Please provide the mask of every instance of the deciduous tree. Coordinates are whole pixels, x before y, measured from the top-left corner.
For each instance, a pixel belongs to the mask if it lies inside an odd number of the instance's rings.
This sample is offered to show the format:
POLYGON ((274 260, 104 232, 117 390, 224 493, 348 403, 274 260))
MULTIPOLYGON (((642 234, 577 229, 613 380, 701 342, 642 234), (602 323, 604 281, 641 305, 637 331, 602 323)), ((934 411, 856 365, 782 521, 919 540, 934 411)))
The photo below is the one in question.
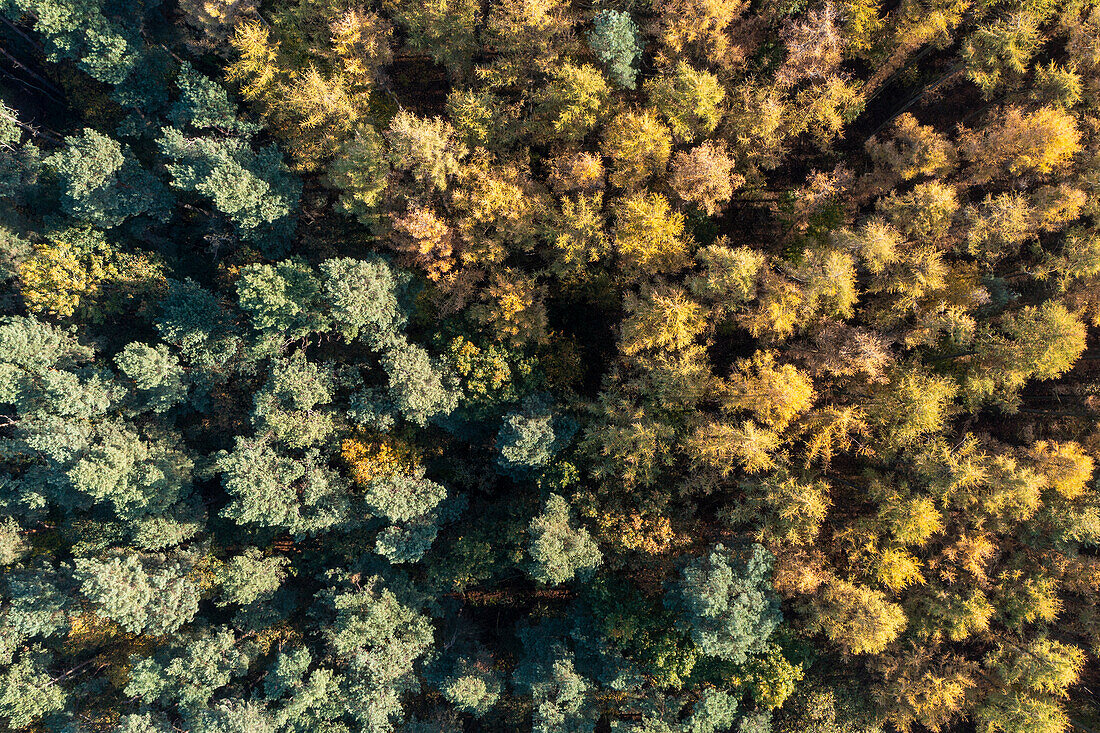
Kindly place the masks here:
POLYGON ((721 119, 725 90, 713 74, 695 69, 683 62, 679 62, 670 70, 645 82, 644 90, 650 104, 666 121, 675 139, 681 142, 692 142, 713 132, 721 119))
POLYGON ((659 194, 644 194, 638 193, 614 203, 614 232, 613 245, 619 258, 619 266, 629 280, 635 280, 644 275, 678 271, 687 265, 689 246, 685 236, 685 219, 683 215, 672 210, 667 200, 659 194))
POLYGON ((695 204, 710 216, 718 215, 737 189, 744 185, 744 177, 734 172, 734 162, 722 144, 707 142, 690 150, 676 153, 672 161, 669 185, 682 200, 695 204))
POLYGON ((613 185, 630 189, 638 187, 655 174, 663 170, 671 153, 671 137, 668 129, 649 112, 628 111, 617 116, 604 128, 601 150, 612 162, 612 171, 608 179, 613 185))

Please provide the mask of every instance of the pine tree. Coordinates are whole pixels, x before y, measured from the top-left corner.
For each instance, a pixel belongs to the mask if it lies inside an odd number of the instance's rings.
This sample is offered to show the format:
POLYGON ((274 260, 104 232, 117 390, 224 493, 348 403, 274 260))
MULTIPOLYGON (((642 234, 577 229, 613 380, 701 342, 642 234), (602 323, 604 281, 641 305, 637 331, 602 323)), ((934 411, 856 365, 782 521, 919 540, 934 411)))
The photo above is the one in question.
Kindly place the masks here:
MULTIPOLYGON (((175 80, 180 95, 168 111, 167 116, 177 128, 189 127, 195 130, 211 130, 244 136, 249 136, 258 131, 259 126, 241 119, 235 104, 230 100, 227 91, 220 85, 195 70, 190 64, 185 62, 181 65, 175 80)), ((208 8, 217 9, 213 3, 209 3, 208 8)))
POLYGON ((567 502, 560 495, 550 494, 542 513, 533 518, 528 528, 529 543, 528 548, 532 563, 529 570, 531 577, 538 582, 550 585, 557 585, 571 580, 578 575, 585 578, 602 560, 602 555, 587 530, 573 526, 572 514, 567 502))
POLYGON ((75 61, 78 67, 97 81, 113 85, 124 81, 141 59, 139 41, 133 28, 124 27, 104 14, 105 7, 100 2, 81 2, 70 0, 22 0, 5 9, 5 13, 16 11, 34 19, 34 31, 43 37, 47 61, 57 63, 67 60, 75 61))
POLYGON ((603 10, 596 14, 591 31, 588 36, 588 45, 599 59, 607 65, 610 73, 620 86, 629 89, 635 89, 636 70, 632 66, 641 53, 641 49, 638 43, 638 30, 636 25, 628 14, 615 10, 603 10))
POLYGON ((218 581, 221 588, 220 593, 219 605, 239 604, 246 605, 269 599, 282 584, 287 575, 286 567, 289 563, 288 558, 275 556, 265 558, 257 548, 248 546, 243 553, 232 558, 220 571, 218 581))
POLYGON ((328 330, 330 316, 319 305, 323 286, 310 267, 299 261, 289 260, 272 265, 250 265, 242 270, 237 289, 240 306, 251 318, 253 327, 260 331, 277 333, 285 341, 296 340, 311 332, 328 330))
POLYGON ((127 344, 115 358, 116 363, 124 374, 131 380, 141 402, 155 412, 163 412, 171 408, 186 398, 188 389, 183 371, 177 359, 164 344, 151 346, 137 342, 127 344))
POLYGON ((405 522, 422 516, 437 506, 447 495, 446 487, 419 475, 408 475, 399 473, 374 479, 366 487, 364 498, 366 505, 374 515, 392 522, 405 522))
POLYGON ((561 447, 555 433, 554 416, 549 410, 539 409, 526 413, 512 412, 504 416, 503 423, 497 435, 496 442, 497 451, 496 464, 507 474, 522 476, 533 470, 546 466, 550 461, 555 450, 561 447))
POLYGON ((0 718, 4 718, 13 729, 27 728, 46 715, 64 708, 66 700, 65 690, 56 684, 48 669, 49 656, 43 649, 37 647, 23 651, 18 661, 7 668, 0 677, 2 684, 0 695, 0 718))
POLYGON ((380 257, 370 257, 357 260, 349 258, 329 259, 320 264, 321 287, 331 313, 333 327, 347 338, 359 338, 377 350, 397 342, 397 336, 405 324, 406 318, 398 298, 403 279, 380 257))
POLYGON ((240 237, 275 255, 282 254, 295 225, 292 212, 296 209, 301 190, 301 183, 287 171, 281 155, 273 145, 254 152, 243 139, 190 138, 174 128, 166 128, 157 142, 161 152, 170 161, 167 167, 172 176, 172 185, 179 190, 197 195, 210 200, 217 211, 227 217, 240 237))
POLYGON ((292 449, 306 449, 325 441, 333 431, 332 417, 324 407, 333 399, 334 385, 331 365, 320 365, 309 362, 300 350, 288 358, 274 360, 269 364, 270 376, 266 384, 254 396, 252 421, 259 434, 272 436, 282 444, 292 449))
POLYGON ((593 698, 593 682, 578 671, 575 654, 553 636, 553 630, 541 628, 528 628, 519 632, 525 654, 513 672, 513 682, 520 692, 531 696, 533 705, 533 733, 550 733, 554 731, 569 731, 573 733, 592 733, 597 723, 597 710, 593 698))
POLYGON ((208 708, 211 697, 248 670, 249 657, 231 630, 224 627, 213 627, 178 639, 175 643, 158 651, 154 656, 135 659, 125 691, 127 695, 135 697, 147 704, 178 705, 186 714, 197 714, 208 708))
POLYGON ((383 355, 382 362, 389 379, 389 393, 397 410, 410 422, 423 426, 431 419, 449 414, 456 406, 458 396, 437 361, 432 359, 424 349, 414 344, 405 343, 392 347, 383 355))
POLYGON ((323 463, 316 452, 308 452, 301 458, 289 455, 262 439, 237 437, 233 451, 219 453, 215 458, 215 467, 222 475, 222 483, 232 500, 222 511, 222 516, 240 525, 279 528, 301 535, 319 532, 345 520, 348 509, 347 485, 336 472, 323 463))
POLYGON ((57 178, 59 184, 62 210, 68 215, 102 228, 114 228, 129 218, 145 214, 161 220, 165 220, 172 201, 164 185, 140 165, 131 152, 113 139, 87 127, 80 135, 65 138, 66 147, 47 157, 43 163, 57 178))
POLYGON ((132 554, 101 561, 77 558, 74 578, 80 583, 81 593, 94 604, 98 613, 134 633, 147 633, 154 636, 174 633, 182 626, 190 622, 198 612, 198 590, 180 565, 155 556, 144 559, 132 554))
POLYGON ((690 561, 684 568, 666 598, 666 605, 679 612, 687 625, 693 640, 704 654, 740 664, 751 654, 760 650, 782 620, 778 599, 771 590, 769 579, 772 567, 772 557, 761 545, 753 545, 740 554, 718 544, 702 557, 690 561))

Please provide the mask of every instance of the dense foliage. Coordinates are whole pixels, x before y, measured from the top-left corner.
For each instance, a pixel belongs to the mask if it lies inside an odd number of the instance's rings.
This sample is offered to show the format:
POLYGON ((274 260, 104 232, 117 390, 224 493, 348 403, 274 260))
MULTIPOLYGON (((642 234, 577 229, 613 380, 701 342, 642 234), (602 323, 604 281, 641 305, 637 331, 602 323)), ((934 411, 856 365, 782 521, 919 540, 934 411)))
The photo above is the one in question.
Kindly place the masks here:
POLYGON ((1100 485, 1100 378, 1093 340, 1100 326, 1100 38, 1098 0, 0 0, 0 730, 70 733, 411 733, 477 731, 560 733, 1055 733, 1100 730, 1100 485))

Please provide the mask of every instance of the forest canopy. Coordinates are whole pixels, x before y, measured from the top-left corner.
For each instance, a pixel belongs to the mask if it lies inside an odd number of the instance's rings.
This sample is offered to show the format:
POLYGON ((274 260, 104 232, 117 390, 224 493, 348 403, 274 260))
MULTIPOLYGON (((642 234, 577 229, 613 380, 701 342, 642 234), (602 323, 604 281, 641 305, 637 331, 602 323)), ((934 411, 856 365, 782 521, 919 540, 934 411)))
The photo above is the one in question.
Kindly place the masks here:
POLYGON ((0 0, 0 731, 77 733, 1093 733, 1100 728, 1100 349, 1100 0, 0 0))

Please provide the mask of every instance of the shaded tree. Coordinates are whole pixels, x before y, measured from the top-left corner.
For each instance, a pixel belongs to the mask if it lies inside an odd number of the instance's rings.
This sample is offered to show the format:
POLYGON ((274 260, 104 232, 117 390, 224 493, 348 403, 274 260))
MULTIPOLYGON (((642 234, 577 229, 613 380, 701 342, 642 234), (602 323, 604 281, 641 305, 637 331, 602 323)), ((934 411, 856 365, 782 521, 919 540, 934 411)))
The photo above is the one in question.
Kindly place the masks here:
POLYGON ((152 346, 133 341, 115 356, 115 361, 123 373, 132 381, 140 400, 155 412, 163 412, 171 408, 186 398, 188 389, 183 371, 177 359, 163 343, 152 346))
POLYGON ((356 129, 355 134, 336 151, 334 162, 327 168, 327 176, 332 185, 342 192, 338 204, 343 212, 356 217, 367 224, 375 217, 387 186, 390 170, 382 136, 371 125, 363 125, 356 129))
POLYGON ((30 727, 47 714, 61 710, 65 706, 66 698, 65 690, 56 684, 47 667, 49 656, 41 647, 24 650, 17 661, 6 669, 0 677, 3 683, 0 695, 0 717, 5 718, 14 729, 30 727))
POLYGON ((676 153, 672 161, 669 184, 682 200, 695 204, 710 216, 718 215, 737 189, 744 183, 744 177, 734 173, 734 162, 723 145, 707 142, 688 151, 676 153))
POLYGON ((162 220, 166 219, 171 202, 166 187, 142 166, 129 150, 113 139, 87 127, 80 135, 65 138, 66 147, 45 158, 43 163, 57 178, 60 188, 60 204, 66 214, 103 228, 117 227, 130 217, 146 214, 162 220))
POLYGON ((211 201, 216 211, 227 217, 240 237, 275 255, 282 254, 295 227, 294 214, 301 191, 301 183, 287 171, 281 155, 273 145, 254 152, 243 139, 189 138, 175 128, 165 128, 157 144, 169 162, 167 167, 172 177, 172 185, 179 190, 195 194, 211 201))

